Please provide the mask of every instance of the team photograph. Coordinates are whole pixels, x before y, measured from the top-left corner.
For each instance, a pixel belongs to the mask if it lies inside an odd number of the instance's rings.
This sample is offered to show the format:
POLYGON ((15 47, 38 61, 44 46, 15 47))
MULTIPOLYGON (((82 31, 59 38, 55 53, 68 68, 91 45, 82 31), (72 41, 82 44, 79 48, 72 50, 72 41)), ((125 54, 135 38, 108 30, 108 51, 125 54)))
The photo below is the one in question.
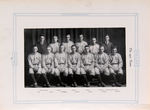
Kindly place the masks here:
POLYGON ((24 83, 25 87, 32 88, 39 87, 48 87, 46 88, 55 87, 126 87, 126 57, 125 46, 126 48, 125 41, 125 28, 120 27, 116 28, 56 28, 28 29, 24 29, 24 79, 24 83))

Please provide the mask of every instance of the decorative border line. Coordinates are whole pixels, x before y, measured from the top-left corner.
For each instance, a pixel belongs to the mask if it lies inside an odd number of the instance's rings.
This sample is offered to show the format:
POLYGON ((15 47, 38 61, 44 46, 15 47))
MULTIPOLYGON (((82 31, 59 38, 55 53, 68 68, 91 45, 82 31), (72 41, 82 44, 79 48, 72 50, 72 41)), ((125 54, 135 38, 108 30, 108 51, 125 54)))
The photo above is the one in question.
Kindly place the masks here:
POLYGON ((103 104, 118 104, 127 103, 131 104, 134 103, 138 103, 138 99, 139 81, 139 73, 138 69, 140 62, 139 50, 138 37, 138 13, 13 13, 13 45, 12 58, 13 76, 13 103, 16 104, 23 104, 21 103, 28 104, 48 104, 53 103, 51 104, 58 103, 79 103, 98 104, 102 103, 103 104), (119 17, 126 16, 134 16, 135 24, 135 37, 134 35, 135 43, 134 58, 135 64, 134 62, 135 70, 135 100, 37 100, 26 100, 22 101, 17 100, 16 85, 16 74, 17 58, 17 54, 16 47, 17 41, 16 32, 17 34, 16 25, 16 17, 18 16, 81 16, 96 17, 115 16, 119 17))

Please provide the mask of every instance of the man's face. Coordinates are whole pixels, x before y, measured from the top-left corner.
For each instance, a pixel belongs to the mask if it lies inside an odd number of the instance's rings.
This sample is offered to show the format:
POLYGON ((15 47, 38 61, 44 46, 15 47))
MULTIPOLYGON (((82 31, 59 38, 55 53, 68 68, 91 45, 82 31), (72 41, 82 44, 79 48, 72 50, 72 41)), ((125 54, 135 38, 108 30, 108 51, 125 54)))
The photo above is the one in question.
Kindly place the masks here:
POLYGON ((41 36, 40 39, 42 42, 46 39, 45 38, 44 36, 41 36))
POLYGON ((104 52, 104 47, 102 47, 104 46, 100 47, 100 51, 101 53, 104 52))
POLYGON ((38 49, 37 46, 33 47, 33 51, 35 54, 38 50, 38 49))
POLYGON ((62 44, 60 47, 60 52, 63 52, 64 50, 64 46, 62 44))
POLYGON ((94 45, 96 42, 96 38, 92 38, 92 41, 94 45))
POLYGON ((56 42, 58 41, 58 37, 56 36, 53 37, 55 43, 56 42))
POLYGON ((51 53, 51 47, 47 47, 47 49, 48 53, 51 53))
POLYGON ((106 37, 105 35, 105 40, 108 41, 110 40, 108 39, 110 39, 108 35, 106 37))
POLYGON ((90 49, 89 51, 89 47, 85 47, 85 52, 88 53, 89 53, 90 49))
POLYGON ((112 51, 113 54, 117 53, 117 48, 114 48, 112 51))
POLYGON ((74 45, 72 48, 72 52, 76 52, 76 47, 74 45))
POLYGON ((66 37, 67 41, 70 41, 70 36, 69 33, 66 37))
POLYGON ((83 35, 82 34, 78 37, 80 37, 80 41, 83 41, 83 35))

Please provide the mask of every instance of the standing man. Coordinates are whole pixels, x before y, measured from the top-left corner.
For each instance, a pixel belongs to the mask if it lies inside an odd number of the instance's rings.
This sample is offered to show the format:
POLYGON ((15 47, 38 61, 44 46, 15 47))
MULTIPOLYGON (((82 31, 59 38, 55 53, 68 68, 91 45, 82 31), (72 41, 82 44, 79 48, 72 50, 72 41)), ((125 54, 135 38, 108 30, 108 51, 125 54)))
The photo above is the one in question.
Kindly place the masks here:
POLYGON ((43 55, 47 53, 47 43, 45 39, 45 37, 46 36, 42 35, 40 37, 40 42, 37 43, 37 46, 39 50, 39 54, 40 53, 43 55))
POLYGON ((52 51, 52 47, 50 46, 48 46, 47 49, 48 53, 43 56, 42 62, 43 68, 42 72, 45 79, 46 79, 47 85, 48 86, 50 86, 49 82, 47 78, 47 74, 49 74, 51 76, 55 75, 54 74, 54 54, 50 51, 52 51))
POLYGON ((59 52, 59 48, 60 44, 58 41, 58 37, 57 36, 53 36, 53 43, 50 44, 50 45, 52 48, 52 53, 54 53, 54 54, 58 52, 59 52))
POLYGON ((69 73, 70 79, 73 81, 71 81, 74 87, 75 86, 76 88, 77 84, 76 81, 74 79, 76 78, 77 81, 77 79, 80 74, 80 68, 81 70, 80 66, 80 62, 81 58, 79 57, 81 57, 79 53, 75 51, 77 50, 77 49, 75 45, 72 45, 71 47, 72 51, 69 55, 69 60, 68 58, 69 62, 68 60, 69 64, 68 62, 69 66, 68 64, 69 68, 69 73), (74 78, 73 75, 74 73, 74 76, 78 76, 76 77, 74 78))
POLYGON ((84 49, 87 44, 88 43, 83 40, 84 38, 83 34, 80 34, 79 37, 80 41, 76 43, 77 49, 79 50, 77 50, 81 55, 83 53, 84 49))
POLYGON ((65 52, 68 54, 71 53, 71 46, 75 44, 70 40, 70 34, 67 34, 66 38, 66 42, 64 43, 63 43, 65 48, 65 52))
POLYGON ((117 47, 114 47, 112 51, 112 54, 110 56, 110 60, 109 69, 111 74, 114 79, 114 84, 113 82, 112 86, 117 85, 115 86, 120 86, 122 85, 118 83, 117 80, 116 76, 119 76, 119 79, 122 79, 123 75, 123 70, 122 69, 123 65, 123 61, 121 56, 118 52, 117 54, 117 47))
POLYGON ((91 53, 95 54, 94 55, 98 54, 99 50, 99 46, 100 48, 99 43, 98 45, 95 37, 93 37, 92 40, 92 45, 90 45, 90 49, 91 53))
POLYGON ((89 84, 86 74, 87 75, 91 76, 91 78, 95 75, 94 66, 94 56, 91 52, 90 54, 90 49, 88 45, 86 46, 85 47, 85 52, 86 53, 82 54, 81 59, 81 74, 83 77, 85 82, 85 86, 90 86, 90 82, 89 84))
POLYGON ((35 44, 35 46, 33 46, 33 53, 29 54, 28 58, 29 68, 29 75, 30 73, 32 80, 33 78, 34 84, 34 86, 37 87, 38 86, 37 81, 41 73, 41 69, 42 71, 41 66, 41 55, 42 54, 38 53, 38 48, 35 44), (37 79, 36 77, 37 75, 37 79))
POLYGON ((101 78, 101 74, 103 74, 107 76, 109 76, 110 75, 108 67, 109 61, 109 57, 104 51, 104 46, 102 46, 101 45, 100 50, 97 56, 96 55, 95 64, 95 73, 97 76, 99 80, 99 85, 104 87, 106 85, 102 82, 101 78))
POLYGON ((106 52, 109 56, 110 55, 113 47, 113 43, 109 41, 111 40, 110 39, 109 35, 106 35, 105 38, 105 42, 103 43, 105 50, 105 54, 106 52))
POLYGON ((60 46, 59 50, 60 48, 59 53, 56 53, 55 56, 55 69, 56 67, 55 71, 55 75, 56 75, 59 82, 59 84, 63 85, 61 86, 67 86, 62 82, 62 78, 66 79, 64 80, 66 81, 68 74, 68 64, 67 53, 65 53, 64 49, 64 45, 60 45, 60 46))

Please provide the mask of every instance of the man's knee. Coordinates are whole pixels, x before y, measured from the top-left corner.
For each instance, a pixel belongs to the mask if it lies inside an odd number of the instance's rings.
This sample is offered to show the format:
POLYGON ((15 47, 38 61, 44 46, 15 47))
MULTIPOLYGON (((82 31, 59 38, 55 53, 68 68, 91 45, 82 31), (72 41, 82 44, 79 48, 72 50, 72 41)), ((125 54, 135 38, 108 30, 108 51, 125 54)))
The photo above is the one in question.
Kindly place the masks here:
POLYGON ((69 72, 69 69, 67 67, 64 71, 64 76, 68 76, 69 72))
POLYGON ((55 73, 55 69, 53 67, 51 70, 51 74, 53 75, 55 73))
POLYGON ((104 75, 109 76, 110 74, 110 72, 106 71, 105 70, 104 75))
POLYGON ((46 74, 47 73, 46 69, 43 68, 41 71, 42 74, 46 74))
POLYGON ((34 74, 34 72, 33 68, 29 68, 29 74, 34 74))
POLYGON ((73 74, 73 70, 70 68, 68 68, 68 74, 73 74))
POLYGON ((104 75, 109 76, 110 74, 110 72, 108 68, 107 67, 104 71, 104 75))
POLYGON ((56 68, 54 72, 56 76, 59 76, 60 75, 60 71, 56 68))
POLYGON ((116 73, 115 72, 112 68, 109 68, 109 72, 112 74, 116 73))
POLYGON ((95 74, 100 74, 100 72, 98 68, 95 68, 95 74))
POLYGON ((41 74, 42 72, 42 68, 39 68, 37 72, 37 74, 41 74))
POLYGON ((123 71, 121 67, 118 71, 118 75, 119 74, 123 75, 123 71))
POLYGON ((80 69, 81 73, 82 74, 86 74, 85 70, 82 68, 80 69))
POLYGON ((80 73, 81 69, 79 68, 78 67, 75 73, 78 75, 80 75, 80 73))
POLYGON ((91 70, 89 70, 90 75, 94 75, 93 76, 95 75, 95 71, 94 68, 91 70))

